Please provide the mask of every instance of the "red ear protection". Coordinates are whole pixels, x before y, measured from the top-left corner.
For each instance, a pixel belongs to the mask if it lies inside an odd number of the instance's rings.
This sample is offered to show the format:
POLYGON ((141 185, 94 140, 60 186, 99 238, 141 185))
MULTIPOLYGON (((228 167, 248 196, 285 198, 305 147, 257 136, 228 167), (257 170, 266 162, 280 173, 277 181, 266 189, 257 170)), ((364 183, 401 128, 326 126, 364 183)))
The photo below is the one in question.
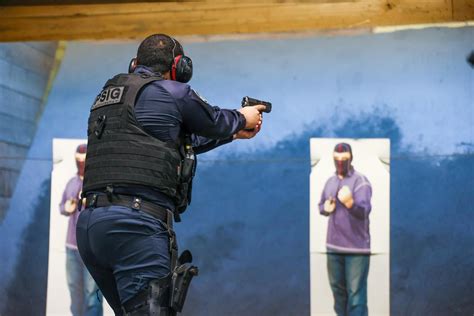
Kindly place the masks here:
POLYGON ((174 58, 170 71, 171 77, 171 79, 180 82, 185 83, 189 82, 192 76, 193 72, 193 67, 191 58, 188 57, 184 55, 179 55, 175 57, 174 58))
POLYGON ((177 44, 174 38, 170 37, 174 44, 173 51, 173 60, 170 71, 171 79, 179 82, 186 83, 191 79, 193 71, 192 59, 184 55, 179 55, 175 56, 175 51, 177 44))
POLYGON ((175 57, 174 58, 171 69, 171 79, 176 81, 177 79, 176 74, 177 70, 177 66, 182 57, 182 55, 178 55, 175 57))

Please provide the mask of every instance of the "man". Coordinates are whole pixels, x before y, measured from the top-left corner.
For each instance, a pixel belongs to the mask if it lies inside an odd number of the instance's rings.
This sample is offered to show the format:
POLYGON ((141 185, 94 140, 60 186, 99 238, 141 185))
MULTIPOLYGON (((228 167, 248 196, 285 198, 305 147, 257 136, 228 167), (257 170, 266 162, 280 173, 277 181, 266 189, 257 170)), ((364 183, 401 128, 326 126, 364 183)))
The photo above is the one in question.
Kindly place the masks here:
POLYGON ((337 315, 368 315, 367 300, 367 278, 369 269, 370 251, 369 214, 371 210, 371 199, 372 193, 371 184, 365 176, 355 170, 351 163, 353 158, 351 146, 346 143, 340 143, 335 146, 333 156, 336 169, 335 175, 328 179, 323 190, 319 206, 320 213, 325 216, 329 216, 327 238, 327 266, 330 284, 335 301, 334 308, 337 315))
POLYGON ((195 155, 208 151, 235 139, 255 137, 261 127, 261 112, 265 106, 246 107, 239 110, 227 110, 212 106, 186 84, 192 76, 192 61, 184 53, 180 43, 168 35, 156 34, 146 38, 139 46, 136 59, 131 63, 130 74, 120 74, 109 80, 91 108, 88 131, 88 141, 89 151, 86 162, 84 193, 87 198, 87 207, 81 214, 77 228, 78 243, 82 258, 116 315, 174 315, 181 310, 190 280, 184 277, 197 273, 184 263, 191 259, 176 259, 177 246, 172 226, 173 219, 180 221, 180 214, 190 202, 192 182, 195 169, 195 155))
POLYGON ((76 236, 76 225, 79 214, 79 201, 82 189, 87 146, 84 143, 76 147, 75 158, 77 169, 77 174, 72 178, 68 182, 63 193, 61 202, 59 206, 61 215, 69 216, 66 243, 66 267, 67 279, 71 300, 71 304, 70 309, 73 316, 101 316, 103 313, 102 304, 98 295, 98 289, 96 284, 84 265, 81 258, 77 247, 76 236))

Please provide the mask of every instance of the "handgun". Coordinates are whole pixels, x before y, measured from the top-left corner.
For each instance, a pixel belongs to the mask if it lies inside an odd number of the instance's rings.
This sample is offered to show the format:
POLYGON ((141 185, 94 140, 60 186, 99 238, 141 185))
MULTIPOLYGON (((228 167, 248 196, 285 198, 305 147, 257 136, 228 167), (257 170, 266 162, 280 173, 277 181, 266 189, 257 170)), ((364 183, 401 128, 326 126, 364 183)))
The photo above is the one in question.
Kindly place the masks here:
POLYGON ((242 98, 242 107, 250 106, 254 106, 260 104, 264 105, 265 106, 265 110, 264 108, 263 112, 268 113, 270 113, 272 109, 272 104, 269 102, 260 100, 246 96, 242 98))

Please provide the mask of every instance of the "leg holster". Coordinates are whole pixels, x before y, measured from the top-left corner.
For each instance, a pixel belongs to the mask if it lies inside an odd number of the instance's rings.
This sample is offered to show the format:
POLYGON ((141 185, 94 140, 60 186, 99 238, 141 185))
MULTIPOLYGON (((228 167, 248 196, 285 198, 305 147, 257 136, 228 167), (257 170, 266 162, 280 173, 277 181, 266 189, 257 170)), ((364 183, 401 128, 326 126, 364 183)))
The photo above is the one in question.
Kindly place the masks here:
POLYGON ((167 227, 170 240, 171 269, 172 273, 169 305, 174 312, 181 312, 183 307, 189 286, 191 281, 194 276, 198 275, 198 268, 194 266, 190 265, 192 258, 191 252, 188 250, 183 251, 181 255, 177 258, 178 249, 177 245, 175 232, 173 230, 172 216, 169 213, 167 223, 167 227))
POLYGON ((169 245, 171 268, 171 274, 164 278, 151 281, 148 287, 141 291, 130 300, 123 305, 123 311, 125 316, 140 316, 144 315, 157 316, 174 316, 182 310, 189 286, 192 278, 198 274, 198 268, 190 264, 192 261, 192 256, 189 250, 185 250, 177 259, 177 253, 178 249, 175 235, 172 224, 172 213, 169 211, 167 222, 167 228, 170 240, 169 245))
POLYGON ((178 260, 178 264, 173 270, 171 285, 172 285, 171 290, 170 305, 172 309, 178 312, 181 312, 184 304, 189 286, 191 281, 194 276, 198 275, 198 268, 190 264, 192 260, 191 254, 189 250, 185 250, 181 255, 178 260))
POLYGON ((149 283, 148 287, 141 291, 130 300, 123 305, 124 315, 127 316, 141 316, 145 315, 156 316, 174 316, 177 314, 169 307, 170 293, 170 286, 171 276, 166 277, 161 279, 153 280, 149 283))

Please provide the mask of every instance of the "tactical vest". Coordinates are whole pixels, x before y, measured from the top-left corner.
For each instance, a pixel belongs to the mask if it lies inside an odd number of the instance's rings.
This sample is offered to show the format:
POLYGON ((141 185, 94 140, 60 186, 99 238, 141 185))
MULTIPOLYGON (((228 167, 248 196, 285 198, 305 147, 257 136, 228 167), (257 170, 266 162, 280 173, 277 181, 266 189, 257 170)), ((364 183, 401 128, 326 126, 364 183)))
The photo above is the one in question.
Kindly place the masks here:
POLYGON ((138 122, 135 116, 134 108, 137 95, 146 84, 162 79, 161 77, 136 74, 119 74, 107 82, 92 106, 88 123, 88 146, 83 187, 84 195, 91 191, 103 191, 107 186, 122 185, 137 185, 150 187, 156 189, 172 198, 180 211, 184 211, 190 199, 190 181, 183 183, 181 172, 184 157, 178 145, 165 143, 148 134, 138 122))

